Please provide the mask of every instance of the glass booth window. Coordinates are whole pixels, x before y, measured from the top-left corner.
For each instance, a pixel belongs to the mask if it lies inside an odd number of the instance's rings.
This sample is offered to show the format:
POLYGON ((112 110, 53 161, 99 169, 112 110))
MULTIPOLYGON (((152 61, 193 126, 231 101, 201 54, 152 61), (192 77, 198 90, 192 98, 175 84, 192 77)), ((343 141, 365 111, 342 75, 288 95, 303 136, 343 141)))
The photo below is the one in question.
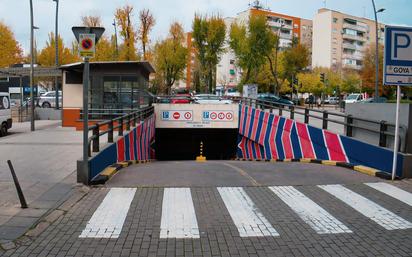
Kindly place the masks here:
POLYGON ((104 76, 103 79, 103 109, 133 109, 138 108, 138 103, 137 98, 139 90, 139 85, 137 76, 104 76))

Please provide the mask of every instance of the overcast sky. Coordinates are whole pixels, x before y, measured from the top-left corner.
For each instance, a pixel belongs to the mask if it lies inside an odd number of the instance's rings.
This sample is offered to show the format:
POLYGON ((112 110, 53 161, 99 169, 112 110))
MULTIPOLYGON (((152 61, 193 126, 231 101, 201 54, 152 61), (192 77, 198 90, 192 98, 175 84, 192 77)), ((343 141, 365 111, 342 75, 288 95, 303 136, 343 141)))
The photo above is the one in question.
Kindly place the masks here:
MULTIPOLYGON (((148 8, 154 13, 156 20, 156 25, 152 33, 152 40, 160 39, 166 35, 170 22, 177 21, 182 22, 186 30, 190 30, 192 20, 196 12, 203 13, 220 13, 223 17, 232 16, 248 8, 249 0, 120 0, 60 0, 59 21, 59 31, 67 45, 74 39, 70 27, 80 24, 80 17, 84 15, 101 15, 107 35, 114 33, 112 23, 115 9, 128 3, 135 7, 135 21, 136 25, 138 10, 148 8)), ((12 28, 17 39, 25 49, 29 49, 30 35, 30 23, 29 0, 0 0, 0 19, 12 28)), ((273 11, 309 19, 313 18, 318 9, 325 6, 325 1, 321 0, 264 0, 260 2, 273 11)), ((411 0, 375 0, 378 8, 387 8, 384 13, 379 14, 380 20, 387 24, 407 25, 412 26, 411 10, 412 12, 411 0)), ((48 32, 54 31, 55 4, 54 0, 33 0, 35 17, 35 25, 41 28, 36 33, 38 48, 43 47, 47 39, 48 32)), ((361 17, 373 18, 373 13, 371 0, 327 0, 325 7, 361 17)))

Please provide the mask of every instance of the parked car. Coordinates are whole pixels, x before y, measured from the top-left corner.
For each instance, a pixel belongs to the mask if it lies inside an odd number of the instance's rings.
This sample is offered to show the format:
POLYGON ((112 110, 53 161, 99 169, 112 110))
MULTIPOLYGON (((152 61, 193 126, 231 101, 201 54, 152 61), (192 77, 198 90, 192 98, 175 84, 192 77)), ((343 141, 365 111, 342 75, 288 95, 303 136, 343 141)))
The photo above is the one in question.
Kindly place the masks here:
POLYGON ((199 104, 232 104, 233 102, 232 100, 228 99, 224 99, 221 97, 216 95, 210 94, 198 94, 193 97, 194 101, 194 103, 199 104))
POLYGON ((190 94, 176 94, 176 95, 171 97, 170 102, 172 104, 189 104, 191 102, 191 98, 190 94))
POLYGON ((361 103, 385 103, 387 102, 387 98, 383 97, 378 97, 377 101, 375 101, 375 98, 368 98, 361 101, 361 103))
POLYGON ((230 88, 226 90, 225 95, 225 96, 229 96, 240 97, 241 94, 240 93, 236 88, 230 88))
POLYGON ((354 103, 359 102, 363 100, 363 95, 359 93, 355 93, 351 94, 344 100, 345 104, 352 103, 354 103))
MULTIPOLYGON (((56 92, 54 91, 50 91, 43 94, 38 98, 38 102, 37 105, 43 108, 48 108, 55 107, 56 103, 56 92)), ((59 106, 63 105, 62 104, 62 93, 61 91, 57 91, 59 92, 59 106)))
POLYGON ((262 93, 257 95, 259 100, 267 101, 273 103, 284 105, 293 105, 295 104, 291 101, 287 99, 277 96, 273 94, 267 93, 262 93))
POLYGON ((9 93, 0 93, 0 136, 6 136, 8 132, 8 131, 12 126, 12 122, 10 104, 10 98, 9 93))
POLYGON ((324 102, 326 104, 331 104, 333 105, 338 104, 339 101, 339 97, 329 97, 325 99, 324 102))

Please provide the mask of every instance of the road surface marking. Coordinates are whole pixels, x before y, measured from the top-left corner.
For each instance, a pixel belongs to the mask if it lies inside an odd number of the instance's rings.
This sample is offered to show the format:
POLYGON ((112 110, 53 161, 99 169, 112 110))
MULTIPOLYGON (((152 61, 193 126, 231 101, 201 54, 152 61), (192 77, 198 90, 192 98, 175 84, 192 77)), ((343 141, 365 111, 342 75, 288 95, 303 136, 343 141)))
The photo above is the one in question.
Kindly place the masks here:
POLYGON ((165 188, 163 196, 162 212, 160 232, 160 238, 200 238, 199 233, 198 225, 195 212, 192 198, 190 188, 165 188))
POLYGON ((367 185, 375 189, 401 201, 409 205, 410 206, 412 206, 412 193, 410 193, 392 185, 383 182, 380 182, 376 183, 364 183, 367 185))
POLYGON ((403 229, 407 229, 412 228, 412 223, 409 222, 386 209, 370 200, 348 189, 341 185, 321 185, 317 187, 319 187, 347 204, 363 215, 371 219, 381 226, 388 230, 403 229))
POLYGON ((244 170, 234 165, 224 162, 223 165, 227 166, 237 171, 243 176, 250 180, 251 184, 255 186, 260 186, 260 184, 244 170))
POLYGON ((218 190, 231 217, 238 230, 241 237, 249 237, 272 236, 279 236, 278 232, 275 230, 252 201, 243 189, 239 187, 217 187, 218 190))
POLYGON ((321 207, 292 186, 277 186, 268 188, 272 191, 284 202, 306 223, 311 227, 319 234, 328 234, 347 233, 351 233, 351 230, 321 207))
POLYGON ((132 201, 136 192, 136 188, 112 188, 108 193, 94 213, 84 229, 78 238, 118 238, 120 234, 129 209, 132 201))

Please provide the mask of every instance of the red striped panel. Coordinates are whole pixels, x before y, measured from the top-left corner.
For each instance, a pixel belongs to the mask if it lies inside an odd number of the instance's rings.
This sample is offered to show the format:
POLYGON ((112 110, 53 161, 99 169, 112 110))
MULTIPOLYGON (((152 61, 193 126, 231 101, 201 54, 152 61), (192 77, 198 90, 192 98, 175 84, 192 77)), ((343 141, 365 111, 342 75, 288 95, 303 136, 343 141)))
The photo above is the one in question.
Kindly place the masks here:
POLYGON ((296 122, 296 126, 302 152, 304 158, 316 158, 315 155, 309 135, 307 127, 307 125, 299 122, 296 122))
POLYGON ((129 155, 130 159, 128 160, 135 160, 134 151, 134 144, 135 146, 134 135, 133 130, 128 134, 129 138, 129 151, 130 157, 129 155))
POLYGON ((279 116, 275 116, 272 124, 271 125, 270 129, 271 129, 269 140, 271 156, 274 159, 278 159, 278 154, 277 152, 275 139, 277 131, 277 128, 279 120, 279 116))
POLYGON ((247 140, 248 149, 248 153, 249 153, 248 159, 252 159, 254 158, 253 155, 252 142, 251 140, 247 140))
POLYGON ((137 152, 137 160, 142 160, 141 155, 141 143, 140 145, 141 139, 141 126, 142 128, 141 124, 139 124, 136 129, 137 130, 136 135, 137 152))
POLYGON ((290 132, 292 128, 293 122, 292 120, 286 118, 285 123, 283 130, 282 139, 283 147, 286 159, 292 159, 293 157, 293 153, 291 141, 290 136, 290 132))
POLYGON ((260 136, 258 140, 259 144, 264 145, 265 142, 264 141, 265 137, 268 127, 269 113, 267 112, 265 112, 263 118, 262 128, 261 129, 260 136))
POLYGON ((255 142, 253 142, 256 150, 256 156, 258 160, 262 160, 262 157, 261 148, 259 144, 255 142))
POLYGON ((256 109, 254 114, 254 118, 252 126, 252 131, 251 138, 253 141, 257 141, 256 136, 257 132, 257 128, 258 128, 260 122, 259 118, 261 111, 262 110, 256 109))
POLYGON ((123 137, 119 139, 116 144, 117 146, 117 161, 120 162, 125 161, 125 144, 124 137, 123 137))
POLYGON ((248 107, 248 110, 246 116, 246 123, 245 130, 243 135, 247 137, 249 133, 250 126, 251 112, 251 107, 248 107))
POLYGON ((326 144, 327 147, 329 151, 330 160, 334 161, 338 161, 347 162, 347 158, 346 157, 342 146, 338 135, 325 130, 323 131, 326 144))

